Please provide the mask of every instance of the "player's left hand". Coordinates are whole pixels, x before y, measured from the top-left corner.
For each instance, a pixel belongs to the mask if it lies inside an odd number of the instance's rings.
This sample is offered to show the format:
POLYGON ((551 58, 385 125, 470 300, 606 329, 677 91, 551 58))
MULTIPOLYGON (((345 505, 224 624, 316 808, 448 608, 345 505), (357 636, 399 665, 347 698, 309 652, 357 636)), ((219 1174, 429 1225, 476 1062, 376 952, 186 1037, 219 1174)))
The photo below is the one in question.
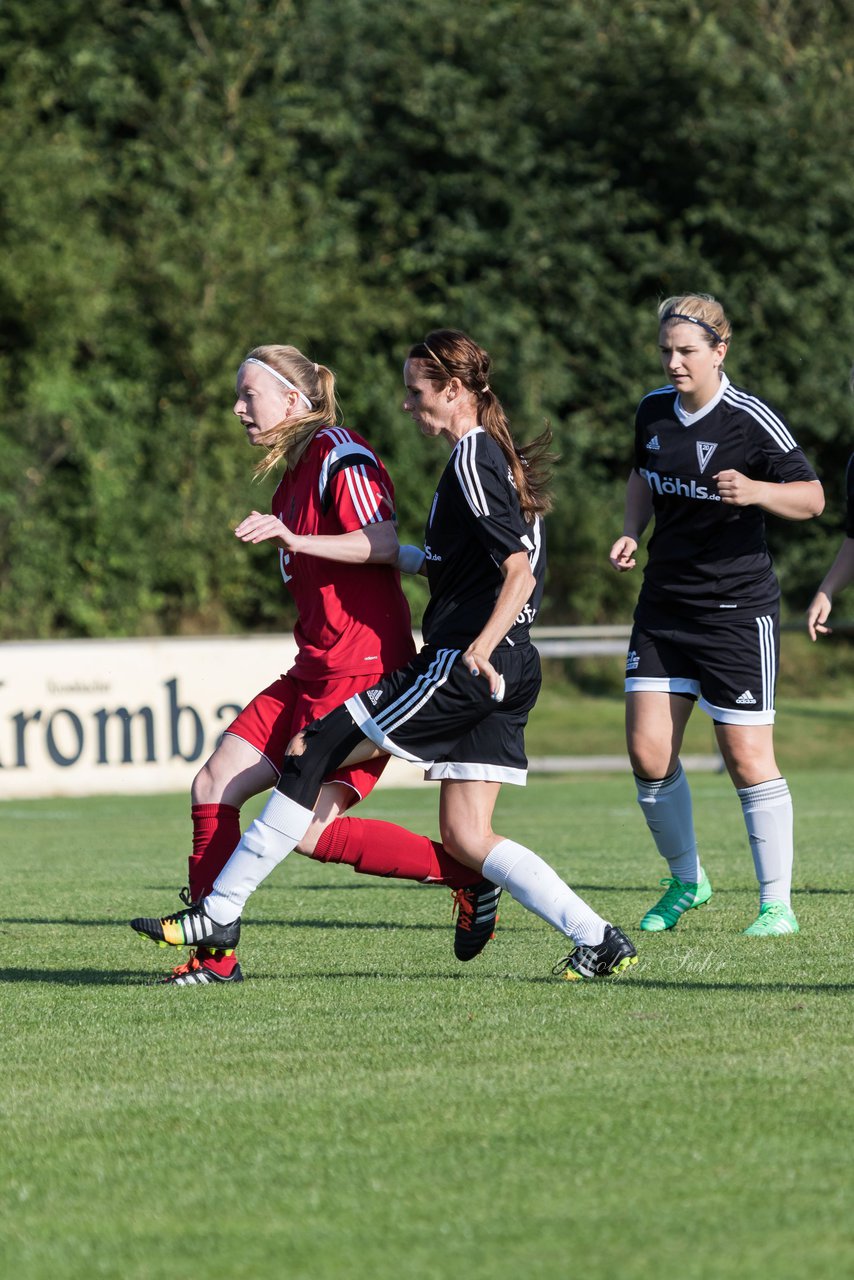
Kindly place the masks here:
POLYGON ((271 514, 253 511, 235 528, 235 534, 241 541, 253 544, 271 540, 286 551, 294 551, 294 535, 279 518, 271 514))
POLYGON ((484 678, 488 681, 491 695, 494 700, 499 701, 503 699, 505 682, 503 677, 498 673, 486 656, 473 645, 463 654, 463 661, 466 666, 473 676, 484 678))
POLYGON ((807 629, 812 641, 816 641, 819 635, 827 635, 832 634, 832 628, 826 624, 832 609, 832 596, 825 591, 819 590, 807 610, 807 629))
POLYGON ((714 477, 721 500, 728 505, 745 506, 758 504, 762 483, 750 479, 734 469, 729 469, 717 473, 714 477))

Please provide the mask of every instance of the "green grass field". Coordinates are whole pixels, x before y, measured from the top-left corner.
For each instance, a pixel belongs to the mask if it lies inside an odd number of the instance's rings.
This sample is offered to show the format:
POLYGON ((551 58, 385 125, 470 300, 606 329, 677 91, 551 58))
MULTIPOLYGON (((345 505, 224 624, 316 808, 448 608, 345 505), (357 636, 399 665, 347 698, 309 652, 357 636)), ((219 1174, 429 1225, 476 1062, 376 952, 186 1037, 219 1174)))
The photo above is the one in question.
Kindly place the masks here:
MULTIPOLYGON (((530 756, 567 755, 625 755, 624 700, 622 694, 596 695, 576 691, 547 680, 532 716, 527 736, 527 746, 530 756)), ((777 700, 779 714, 775 729, 775 750, 782 773, 787 774, 793 769, 834 769, 850 760, 854 746, 854 692, 853 688, 831 698, 781 697, 777 700)), ((684 740, 684 754, 708 755, 717 751, 713 726, 708 716, 697 710, 691 715, 684 740)))
MULTIPOLYGON (((756 941, 739 934, 756 911, 753 872, 737 801, 726 779, 709 774, 693 779, 699 834, 716 896, 670 935, 640 935, 635 922, 654 898, 663 866, 651 849, 627 776, 550 778, 501 796, 499 829, 536 847, 602 912, 634 934, 642 960, 630 976, 608 984, 570 984, 551 977, 550 968, 568 949, 556 934, 505 897, 497 940, 468 967, 453 960, 448 891, 361 877, 293 855, 251 902, 241 953, 249 981, 239 988, 175 989, 149 984, 179 957, 136 938, 124 922, 133 914, 170 909, 184 869, 189 827, 185 796, 10 802, 0 806, 4 900, 2 935, 2 1275, 22 1279, 102 1276, 152 1280, 180 1275, 371 1280, 537 1280, 555 1277, 831 1277, 854 1272, 850 1203, 853 948, 850 773, 791 771, 797 825, 796 906, 803 930, 799 937, 756 941)), ((434 832, 436 791, 381 791, 362 810, 434 832)))

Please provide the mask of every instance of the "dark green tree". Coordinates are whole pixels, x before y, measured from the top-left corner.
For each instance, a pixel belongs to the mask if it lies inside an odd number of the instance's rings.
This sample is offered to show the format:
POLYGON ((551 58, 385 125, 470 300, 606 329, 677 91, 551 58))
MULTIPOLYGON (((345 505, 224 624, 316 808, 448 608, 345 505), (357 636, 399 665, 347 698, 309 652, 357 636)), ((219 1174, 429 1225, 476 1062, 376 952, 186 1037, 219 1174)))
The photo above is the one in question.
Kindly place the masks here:
POLYGON ((851 3, 675 0, 564 2, 437 0, 400 8, 378 0, 90 0, 49 7, 43 0, 7 0, 0 15, 0 152, 5 180, 0 195, 0 374, 0 613, 3 637, 213 630, 282 625, 290 620, 268 555, 237 546, 230 530, 247 508, 269 502, 270 482, 251 483, 252 458, 230 413, 237 361, 257 342, 290 340, 337 370, 346 420, 375 441, 396 477, 403 537, 416 539, 442 458, 398 411, 406 347, 435 324, 465 327, 495 355, 495 384, 522 439, 551 421, 561 459, 551 531, 547 621, 627 619, 638 585, 607 571, 606 551, 619 527, 636 399, 659 380, 653 310, 659 297, 690 288, 718 293, 735 322, 730 375, 776 404, 821 470, 831 499, 828 517, 808 527, 773 522, 772 536, 789 609, 803 608, 838 540, 842 470, 850 449, 854 192, 850 161, 854 27, 851 3))

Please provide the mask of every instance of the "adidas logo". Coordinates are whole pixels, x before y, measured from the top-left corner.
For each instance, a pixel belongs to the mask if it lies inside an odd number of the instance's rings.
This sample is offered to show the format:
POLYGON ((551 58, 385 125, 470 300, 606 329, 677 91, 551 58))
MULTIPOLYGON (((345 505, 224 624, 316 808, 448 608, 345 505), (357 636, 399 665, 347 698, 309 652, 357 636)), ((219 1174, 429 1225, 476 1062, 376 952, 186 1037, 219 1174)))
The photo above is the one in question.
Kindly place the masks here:
POLYGON ((745 690, 736 700, 736 705, 756 705, 756 700, 749 690, 745 690))
POLYGON ((661 447, 656 434, 651 440, 649 440, 646 446, 647 451, 660 451, 660 447, 661 447))
POLYGON ((378 688, 373 688, 368 690, 366 696, 373 706, 376 706, 382 696, 382 691, 378 688))

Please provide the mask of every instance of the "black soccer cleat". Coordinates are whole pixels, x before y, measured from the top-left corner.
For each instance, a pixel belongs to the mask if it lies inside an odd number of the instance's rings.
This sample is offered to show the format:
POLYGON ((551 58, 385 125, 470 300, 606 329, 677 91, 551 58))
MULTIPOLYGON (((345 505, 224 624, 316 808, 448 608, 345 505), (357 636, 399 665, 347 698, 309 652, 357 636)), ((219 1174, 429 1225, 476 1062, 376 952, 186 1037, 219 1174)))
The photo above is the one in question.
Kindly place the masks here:
POLYGON ((474 886, 455 890, 453 894, 454 903, 453 910, 457 915, 454 939, 454 954, 457 959, 464 962, 472 959, 481 953, 489 940, 494 937, 494 931, 498 918, 498 904, 502 890, 490 881, 484 879, 474 886))
POLYGON ((160 945, 183 946, 204 946, 224 950, 236 949, 240 935, 240 919, 225 925, 219 924, 206 915, 201 903, 163 918, 135 918, 129 924, 135 931, 160 945))
POLYGON ((629 938, 617 927, 607 924, 602 943, 595 946, 585 944, 577 946, 575 950, 554 966, 552 972, 557 976, 563 976, 566 980, 593 979, 618 975, 638 962, 636 950, 629 938))

